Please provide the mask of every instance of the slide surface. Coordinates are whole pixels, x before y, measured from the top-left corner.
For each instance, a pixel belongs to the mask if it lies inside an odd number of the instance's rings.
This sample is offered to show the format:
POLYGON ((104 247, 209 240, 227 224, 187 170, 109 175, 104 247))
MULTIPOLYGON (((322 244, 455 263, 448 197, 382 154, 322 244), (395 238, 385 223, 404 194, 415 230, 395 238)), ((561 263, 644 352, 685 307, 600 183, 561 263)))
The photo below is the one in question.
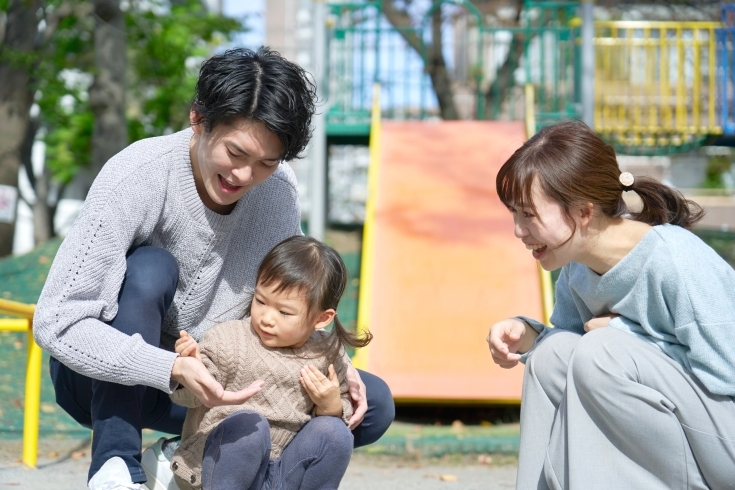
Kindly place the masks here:
POLYGON ((367 326, 374 334, 374 341, 362 352, 362 366, 388 383, 397 401, 443 401, 510 402, 520 400, 523 365, 506 371, 493 364, 485 338, 490 326, 499 320, 521 314, 542 320, 540 277, 536 262, 514 234, 512 217, 496 196, 495 177, 500 166, 526 140, 523 122, 462 121, 452 122, 383 122, 379 130, 377 177, 371 196, 374 200, 369 243, 365 243, 363 253, 371 253, 369 277, 366 294, 369 321, 367 326))

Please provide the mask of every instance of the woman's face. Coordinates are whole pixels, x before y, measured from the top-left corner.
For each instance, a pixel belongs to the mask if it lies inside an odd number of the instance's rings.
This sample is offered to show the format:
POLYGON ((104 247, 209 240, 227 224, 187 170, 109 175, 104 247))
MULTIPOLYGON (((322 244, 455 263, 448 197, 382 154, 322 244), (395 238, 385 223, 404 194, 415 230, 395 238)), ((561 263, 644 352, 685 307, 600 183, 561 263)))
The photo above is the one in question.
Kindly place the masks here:
POLYGON ((537 180, 534 180, 532 187, 532 198, 535 205, 535 212, 531 207, 508 206, 513 216, 515 226, 514 233, 517 238, 521 239, 536 260, 538 260, 543 268, 548 271, 555 270, 575 260, 577 238, 579 226, 575 227, 570 224, 561 206, 557 203, 548 199, 542 192, 537 180))

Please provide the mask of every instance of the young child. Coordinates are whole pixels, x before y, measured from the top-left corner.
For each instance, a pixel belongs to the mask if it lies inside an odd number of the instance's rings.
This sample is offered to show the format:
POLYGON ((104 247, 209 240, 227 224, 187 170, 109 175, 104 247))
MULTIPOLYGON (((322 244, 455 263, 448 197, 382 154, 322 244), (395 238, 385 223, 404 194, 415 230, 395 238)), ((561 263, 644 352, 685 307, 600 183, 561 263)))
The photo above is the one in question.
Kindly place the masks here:
POLYGON ((687 230, 703 216, 702 210, 673 189, 654 180, 619 171, 614 150, 582 122, 564 122, 545 128, 526 142, 501 168, 496 179, 497 194, 513 215, 516 235, 546 271, 562 268, 556 287, 556 304, 551 319, 554 329, 522 316, 502 321, 491 326, 488 341, 494 362, 507 369, 525 361, 517 489, 674 489, 735 488, 735 431, 735 271, 699 238, 687 230), (624 191, 634 191, 642 200, 642 210, 630 213, 622 197, 624 191))
POLYGON ((215 326, 203 336, 199 345, 183 331, 175 349, 181 356, 199 356, 214 378, 227 390, 240 390, 249 386, 257 392, 242 405, 206 408, 186 389, 176 390, 171 396, 175 403, 189 407, 183 430, 181 443, 170 464, 180 489, 224 490, 273 488, 288 489, 337 489, 347 467, 353 447, 352 435, 347 425, 353 410, 345 374, 350 361, 343 346, 365 347, 371 339, 369 332, 360 338, 344 328, 337 317, 336 310, 347 283, 346 267, 335 250, 310 237, 295 236, 282 241, 266 255, 258 270, 255 292, 242 320, 229 321, 215 326), (330 332, 323 330, 331 323, 335 324, 330 332))

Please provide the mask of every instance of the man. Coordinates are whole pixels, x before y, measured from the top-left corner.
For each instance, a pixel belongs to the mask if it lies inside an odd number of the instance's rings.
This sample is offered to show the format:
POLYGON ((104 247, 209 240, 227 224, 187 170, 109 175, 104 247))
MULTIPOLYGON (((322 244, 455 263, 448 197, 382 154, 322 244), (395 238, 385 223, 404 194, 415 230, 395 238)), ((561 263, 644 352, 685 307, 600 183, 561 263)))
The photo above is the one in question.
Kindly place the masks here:
MULTIPOLYGON (((110 159, 94 182, 80 214, 58 252, 41 295, 34 320, 36 342, 52 354, 50 369, 58 402, 77 422, 94 430, 89 488, 134 489, 147 480, 140 463, 142 428, 179 434, 186 410, 171 403, 168 394, 181 383, 209 406, 241 403, 260 389, 256 385, 236 393, 225 392, 196 358, 178 357, 172 348, 182 329, 197 339, 214 324, 241 316, 249 290, 254 290, 256 269, 266 252, 287 237, 301 233, 295 176, 286 163, 304 150, 311 136, 310 122, 315 109, 315 88, 301 68, 265 47, 256 52, 238 48, 213 57, 202 65, 190 116, 192 128, 171 135, 139 141, 110 159)), ((351 424, 356 447, 374 442, 387 428, 395 414, 390 392, 382 379, 353 370, 349 377, 356 408, 351 424)))

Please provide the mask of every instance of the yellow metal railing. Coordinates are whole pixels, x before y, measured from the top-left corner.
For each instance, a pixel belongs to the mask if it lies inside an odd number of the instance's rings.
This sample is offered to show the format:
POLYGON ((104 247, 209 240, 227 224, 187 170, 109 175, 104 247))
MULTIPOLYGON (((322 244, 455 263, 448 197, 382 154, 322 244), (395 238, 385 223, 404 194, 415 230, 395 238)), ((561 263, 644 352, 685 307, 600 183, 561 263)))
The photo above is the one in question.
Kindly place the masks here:
POLYGON ((723 25, 717 22, 678 22, 606 21, 595 23, 595 52, 596 60, 594 125, 597 132, 612 138, 627 146, 677 146, 691 142, 706 135, 723 133, 716 116, 716 41, 715 30, 723 25))
MULTIPOLYGON (((366 204, 363 234, 357 321, 357 329, 360 334, 369 328, 371 318, 374 252, 374 237, 377 191, 380 156, 381 107, 380 102, 381 86, 378 82, 373 87, 373 97, 371 113, 371 124, 369 148, 370 156, 370 163, 368 169, 368 198, 366 204)), ((369 347, 357 349, 352 359, 353 365, 357 368, 365 370, 369 368, 368 361, 369 347)))
POLYGON ((0 318, 0 331, 28 332, 28 349, 26 371, 23 440, 23 449, 22 460, 25 465, 31 468, 36 468, 38 443, 42 361, 42 350, 34 341, 32 330, 32 321, 35 310, 35 305, 30 305, 8 300, 0 299, 0 313, 15 316, 21 318, 0 318))
MULTIPOLYGON (((540 282, 541 302, 543 321, 546 325, 551 325, 550 319, 553 311, 554 303, 554 288, 551 273, 543 269, 539 262, 537 266, 540 282)), ((536 132, 536 121, 534 109, 535 105, 535 90, 533 84, 525 84, 525 102, 526 106, 525 117, 526 134, 527 138, 531 138, 536 132)))

